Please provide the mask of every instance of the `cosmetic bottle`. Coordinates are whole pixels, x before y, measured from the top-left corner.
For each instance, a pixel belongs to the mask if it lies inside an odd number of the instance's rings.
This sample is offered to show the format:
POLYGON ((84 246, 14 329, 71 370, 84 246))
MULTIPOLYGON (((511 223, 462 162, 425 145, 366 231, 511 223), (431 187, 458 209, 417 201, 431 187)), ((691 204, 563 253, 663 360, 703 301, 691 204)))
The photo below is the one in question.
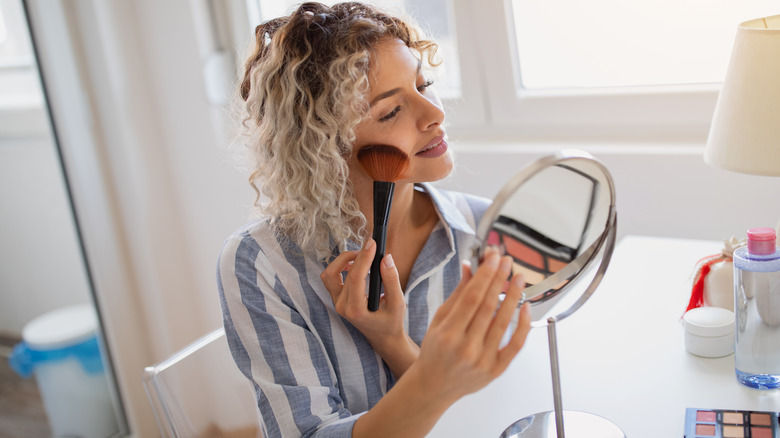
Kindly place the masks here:
POLYGON ((733 255, 735 302, 735 370, 738 381, 747 386, 759 389, 773 389, 780 388, 780 250, 776 245, 776 234, 772 228, 751 228, 747 233, 747 245, 737 249, 733 255))

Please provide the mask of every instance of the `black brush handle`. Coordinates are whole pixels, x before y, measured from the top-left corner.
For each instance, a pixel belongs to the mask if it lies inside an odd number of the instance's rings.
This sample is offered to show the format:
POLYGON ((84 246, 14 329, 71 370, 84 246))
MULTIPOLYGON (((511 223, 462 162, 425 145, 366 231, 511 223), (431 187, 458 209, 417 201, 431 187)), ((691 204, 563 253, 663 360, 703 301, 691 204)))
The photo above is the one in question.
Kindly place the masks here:
POLYGON ((386 238, 388 219, 394 191, 395 184, 391 182, 375 181, 373 187, 374 217, 373 238, 376 243, 376 251, 374 259, 371 266, 369 283, 368 306, 368 311, 376 311, 379 307, 382 283, 380 271, 381 260, 384 256, 386 247, 386 238))

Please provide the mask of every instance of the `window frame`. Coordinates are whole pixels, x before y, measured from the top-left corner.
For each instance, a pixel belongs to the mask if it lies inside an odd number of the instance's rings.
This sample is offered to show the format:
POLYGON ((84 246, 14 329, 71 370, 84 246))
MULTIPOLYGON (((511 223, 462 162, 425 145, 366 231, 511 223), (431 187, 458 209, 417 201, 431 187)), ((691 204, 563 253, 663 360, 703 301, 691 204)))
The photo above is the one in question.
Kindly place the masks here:
POLYGON ((702 141, 706 139, 720 84, 696 84, 684 85, 532 90, 523 88, 519 81, 520 76, 519 57, 516 45, 511 0, 483 0, 478 6, 472 2, 453 1, 458 41, 461 46, 464 92, 463 102, 446 102, 447 106, 470 105, 464 102, 483 102, 482 119, 462 120, 456 115, 452 129, 467 138, 488 140, 611 141, 621 140, 640 141, 702 141), (490 56, 485 56, 483 47, 491 47, 490 56))
MULTIPOLYGON (((511 0, 483 0, 479 2, 450 0, 461 73, 461 94, 456 98, 441 96, 447 115, 447 129, 451 137, 467 141, 557 142, 561 141, 590 142, 594 141, 643 143, 702 142, 706 140, 719 89, 720 83, 569 89, 526 89, 519 83, 520 73, 519 55, 516 44, 511 0)), ((242 2, 216 2, 232 9, 234 17, 252 10, 249 5, 253 0, 242 2)), ((235 40, 235 47, 243 50, 246 40, 235 40)), ((233 31, 234 39, 241 33, 233 31)))

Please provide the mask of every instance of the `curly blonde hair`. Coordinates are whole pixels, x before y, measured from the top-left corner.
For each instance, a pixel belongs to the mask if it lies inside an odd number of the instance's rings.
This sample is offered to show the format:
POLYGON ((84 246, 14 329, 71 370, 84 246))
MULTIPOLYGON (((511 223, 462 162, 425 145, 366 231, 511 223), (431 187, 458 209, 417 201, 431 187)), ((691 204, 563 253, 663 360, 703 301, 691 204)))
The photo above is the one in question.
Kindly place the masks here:
POLYGON ((293 14, 263 23, 255 29, 256 45, 245 64, 240 96, 246 102, 244 126, 249 137, 250 171, 249 180, 257 195, 255 205, 270 218, 275 230, 292 239, 299 247, 314 250, 321 259, 326 259, 335 245, 343 245, 348 239, 362 242, 366 221, 359 208, 349 177, 347 161, 351 154, 355 126, 367 116, 368 70, 372 48, 381 38, 398 38, 433 66, 437 45, 432 41, 424 39, 420 30, 411 23, 389 15, 372 6, 355 2, 340 3, 331 7, 315 2, 303 3, 293 14))

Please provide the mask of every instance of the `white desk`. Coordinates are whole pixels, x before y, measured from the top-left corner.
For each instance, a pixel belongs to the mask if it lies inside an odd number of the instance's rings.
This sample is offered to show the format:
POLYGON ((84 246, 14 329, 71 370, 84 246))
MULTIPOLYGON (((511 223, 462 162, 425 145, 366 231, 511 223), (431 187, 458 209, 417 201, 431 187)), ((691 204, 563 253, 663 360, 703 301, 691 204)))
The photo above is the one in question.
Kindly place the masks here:
MULTIPOLYGON (((599 288, 580 310, 557 325, 563 409, 591 412, 611 420, 631 438, 683 437, 685 407, 780 411, 780 391, 759 391, 739 385, 734 375, 733 355, 709 360, 685 352, 683 327, 679 321, 689 299, 693 270, 697 261, 702 257, 719 252, 722 244, 717 241, 707 241, 628 236, 618 243, 608 270, 599 288)), ((533 329, 523 349, 504 374, 481 391, 463 398, 449 409, 428 437, 498 437, 503 430, 518 419, 534 413, 553 410, 551 374, 546 329, 533 329)))

